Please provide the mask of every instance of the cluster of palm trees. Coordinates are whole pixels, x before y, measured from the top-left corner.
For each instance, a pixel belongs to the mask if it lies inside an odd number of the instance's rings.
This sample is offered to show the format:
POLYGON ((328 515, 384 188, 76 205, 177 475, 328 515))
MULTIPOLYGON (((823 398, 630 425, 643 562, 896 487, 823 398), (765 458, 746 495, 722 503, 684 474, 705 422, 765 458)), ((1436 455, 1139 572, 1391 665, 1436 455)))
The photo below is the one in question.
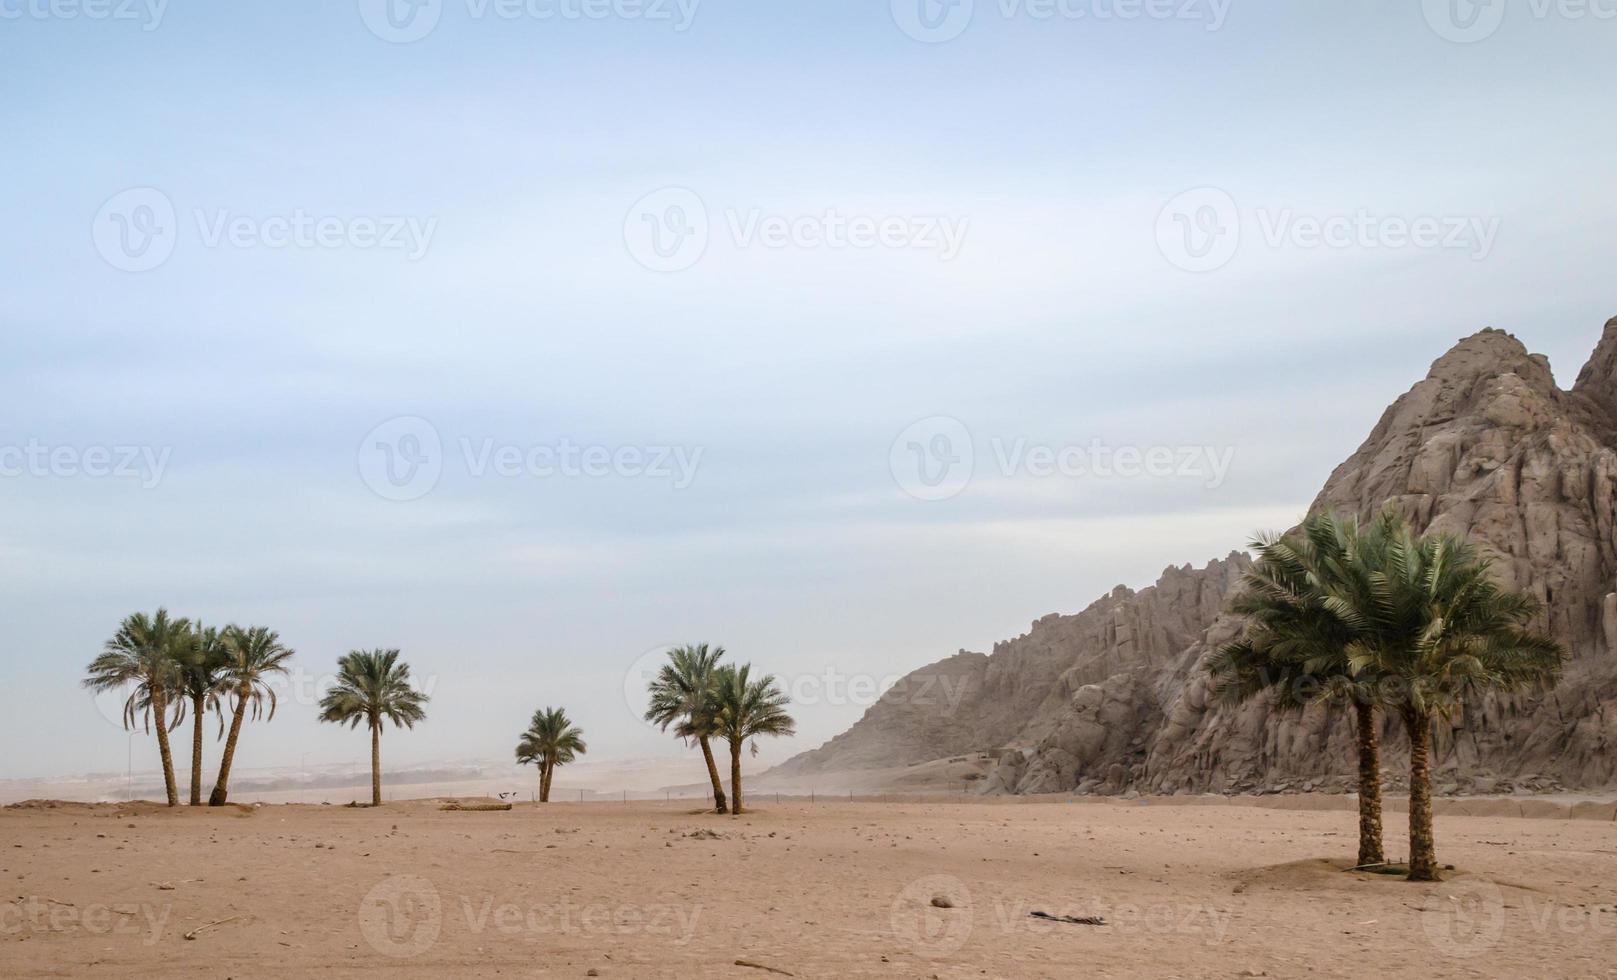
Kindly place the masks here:
MULTIPOLYGON (((229 776, 245 719, 272 719, 278 703, 272 680, 285 675, 294 652, 283 644, 275 631, 261 626, 212 628, 186 618, 177 618, 161 607, 155 614, 138 613, 127 617, 88 668, 85 686, 99 693, 127 688, 129 692, 121 713, 124 726, 156 733, 168 805, 177 807, 179 800, 169 735, 190 717, 193 726, 189 805, 200 806, 205 714, 215 712, 225 743, 209 806, 228 803, 229 776), (226 736, 225 717, 231 718, 226 736)), ((399 650, 354 651, 340 659, 336 682, 320 701, 320 721, 356 725, 364 720, 372 735, 372 804, 381 803, 379 738, 384 718, 407 728, 424 718, 425 694, 411 687, 409 665, 398 662, 399 650)))
POLYGON ((795 735, 795 723, 787 711, 789 700, 772 675, 754 676, 751 664, 735 665, 722 663, 725 648, 700 644, 675 647, 651 684, 645 719, 700 747, 712 785, 716 812, 740 815, 743 811, 741 756, 748 743, 756 755, 758 737, 795 735), (711 746, 715 740, 727 743, 730 752, 731 790, 727 800, 711 746))
POLYGON ((1360 867, 1387 867, 1382 838, 1378 713, 1397 716, 1410 742, 1408 879, 1429 882, 1439 878, 1432 819, 1430 757, 1432 721, 1448 717, 1470 697, 1481 693, 1518 691, 1555 682, 1565 655, 1555 641, 1532 627, 1541 609, 1535 598, 1501 588, 1492 578, 1491 563, 1463 538, 1441 533, 1417 534, 1390 508, 1362 528, 1356 519, 1328 512, 1311 515, 1294 533, 1261 537, 1252 545, 1258 557, 1231 609, 1247 619, 1243 637, 1221 649, 1208 663, 1218 697, 1233 705, 1266 693, 1279 711, 1296 711, 1323 701, 1353 706, 1359 755, 1360 867))
POLYGON ((209 804, 216 807, 227 802, 230 771, 244 720, 250 711, 254 719, 273 717, 277 698, 269 682, 274 675, 287 673, 287 661, 294 655, 269 628, 231 625, 218 629, 171 615, 163 608, 154 615, 130 615, 89 666, 85 685, 98 693, 129 687, 122 714, 124 726, 132 730, 138 722, 148 732, 155 728, 163 770, 168 805, 177 806, 179 799, 168 735, 190 716, 193 724, 189 803, 200 806, 205 712, 215 711, 223 737, 225 714, 230 716, 229 731, 209 804))

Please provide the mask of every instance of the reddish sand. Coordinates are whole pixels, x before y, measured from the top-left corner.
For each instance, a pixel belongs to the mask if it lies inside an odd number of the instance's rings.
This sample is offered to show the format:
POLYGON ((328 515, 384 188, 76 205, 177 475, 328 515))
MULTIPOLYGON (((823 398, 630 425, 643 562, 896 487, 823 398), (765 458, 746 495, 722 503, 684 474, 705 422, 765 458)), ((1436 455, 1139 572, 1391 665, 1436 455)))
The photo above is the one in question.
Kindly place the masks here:
MULTIPOLYGON (((0 976, 410 977, 776 977, 939 977, 1617 977, 1617 823, 1595 820, 1451 815, 1438 819, 1440 857, 1459 869, 1435 886, 1340 870, 1354 856, 1356 823, 1352 812, 1216 805, 775 802, 761 797, 758 812, 737 819, 690 812, 689 804, 522 804, 507 812, 442 812, 434 802, 396 803, 377 810, 311 806, 168 810, 147 804, 26 806, 0 811, 0 873, 10 885, 0 906, 0 976), (1105 919, 1098 926, 1040 920, 1034 912, 1105 919)), ((1404 851, 1399 817, 1389 815, 1389 851, 1404 851)))

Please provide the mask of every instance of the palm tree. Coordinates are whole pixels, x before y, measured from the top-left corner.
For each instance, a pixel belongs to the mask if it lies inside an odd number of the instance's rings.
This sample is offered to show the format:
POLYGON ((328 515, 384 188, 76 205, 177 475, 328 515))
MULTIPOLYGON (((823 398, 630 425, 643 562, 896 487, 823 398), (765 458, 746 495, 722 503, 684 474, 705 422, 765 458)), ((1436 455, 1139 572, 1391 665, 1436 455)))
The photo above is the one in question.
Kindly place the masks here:
POLYGON ((751 679, 751 664, 739 667, 727 666, 718 669, 716 680, 717 707, 716 733, 729 743, 731 758, 731 813, 736 816, 743 812, 741 773, 741 756, 743 744, 751 741, 752 754, 757 755, 757 736, 789 736, 795 734, 794 721, 786 711, 789 700, 772 675, 751 679))
POLYGON ((1471 542, 1442 532, 1415 536, 1404 521, 1389 510, 1377 520, 1376 547, 1362 554, 1371 588, 1364 610, 1369 628, 1349 646, 1350 669, 1383 677, 1410 740, 1410 881, 1438 881, 1431 803, 1430 748, 1432 720, 1448 717, 1470 697, 1480 693, 1518 691, 1555 681, 1565 656, 1557 642, 1529 627, 1541 609, 1536 598, 1501 588, 1491 577, 1491 560, 1480 557, 1471 542))
POLYGON ((168 805, 177 806, 179 802, 168 735, 170 728, 170 698, 180 683, 180 664, 193 636, 188 619, 171 619, 166 609, 160 608, 152 617, 139 612, 123 620, 116 635, 105 644, 104 651, 89 664, 84 685, 94 691, 104 692, 132 684, 133 688, 124 706, 123 721, 125 728, 133 730, 138 716, 148 732, 155 725, 168 805))
POLYGON ((337 684, 321 699, 321 721, 349 725, 352 729, 364 720, 371 734, 372 776, 372 806, 381 805, 380 751, 379 742, 384 718, 392 721, 396 727, 413 728, 415 723, 424 719, 427 695, 414 689, 409 683, 410 667, 398 661, 400 650, 375 649, 368 651, 352 651, 338 660, 337 684))
POLYGON ((547 708, 535 712, 528 729, 520 737, 516 750, 518 764, 537 764, 540 773, 539 802, 548 803, 552 777, 556 767, 570 763, 587 751, 580 728, 576 728, 561 708, 547 708))
POLYGON ((711 782, 717 813, 727 813, 727 802, 711 747, 715 726, 714 689, 715 673, 725 653, 724 647, 709 648, 706 643, 677 647, 669 652, 669 662, 663 666, 649 688, 650 700, 644 719, 659 725, 665 732, 673 724, 677 738, 696 741, 701 749, 711 782))
POLYGON ((1327 512, 1309 516, 1297 530, 1282 537, 1264 536, 1250 544, 1258 556, 1230 610, 1247 618, 1242 637, 1220 649, 1208 662, 1216 696, 1226 704, 1239 704, 1265 693, 1277 712, 1296 712, 1321 701, 1351 704, 1355 712, 1358 756, 1359 846, 1358 866, 1385 864, 1382 834, 1381 782, 1375 680, 1368 671, 1355 675, 1349 666, 1347 649, 1365 623, 1357 610, 1364 596, 1364 578, 1355 572, 1361 537, 1356 520, 1327 512))
POLYGON ((183 724, 188 705, 193 719, 189 806, 201 806, 201 787, 204 715, 208 709, 219 710, 218 685, 224 660, 222 635, 217 628, 205 628, 199 623, 194 623, 191 638, 184 651, 180 666, 180 679, 174 704, 176 725, 183 724))
POLYGON ((277 633, 264 627, 244 628, 232 625, 224 631, 219 695, 232 701, 232 718, 215 785, 209 797, 209 806, 221 806, 227 802, 229 776, 241 729, 249 707, 255 721, 261 716, 272 720, 276 707, 276 696, 268 681, 271 675, 287 673, 286 662, 294 655, 294 651, 282 645, 277 633), (266 700, 268 704, 267 715, 263 710, 266 700))

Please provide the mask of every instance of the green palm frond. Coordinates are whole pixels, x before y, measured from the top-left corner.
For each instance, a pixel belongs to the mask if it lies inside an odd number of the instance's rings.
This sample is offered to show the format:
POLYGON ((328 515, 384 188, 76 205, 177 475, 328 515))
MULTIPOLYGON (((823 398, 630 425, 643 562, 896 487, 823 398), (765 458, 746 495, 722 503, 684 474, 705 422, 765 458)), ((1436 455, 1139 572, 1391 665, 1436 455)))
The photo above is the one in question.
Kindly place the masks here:
POLYGON ((336 684, 320 699, 320 721, 357 727, 362 721, 379 729, 384 718, 398 727, 413 728, 414 724, 424 719, 428 696, 410 684, 410 665, 399 662, 400 651, 396 649, 377 649, 366 651, 352 651, 339 659, 336 684))
POLYGON ((536 711, 527 730, 520 735, 516 750, 517 764, 554 765, 567 765, 588 751, 581 729, 573 725, 563 709, 553 707, 536 711))

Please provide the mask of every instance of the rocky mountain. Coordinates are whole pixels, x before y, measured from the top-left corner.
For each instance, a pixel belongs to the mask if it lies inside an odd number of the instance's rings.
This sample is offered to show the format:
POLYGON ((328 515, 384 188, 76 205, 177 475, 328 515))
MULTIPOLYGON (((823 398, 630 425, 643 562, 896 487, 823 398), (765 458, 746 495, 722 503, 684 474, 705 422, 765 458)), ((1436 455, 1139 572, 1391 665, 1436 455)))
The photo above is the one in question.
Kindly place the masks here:
MULTIPOLYGON (((1388 409, 1358 451, 1332 473, 1314 504, 1370 515, 1390 501, 1420 527, 1466 533, 1496 556, 1499 578, 1544 600, 1549 627, 1571 654, 1561 685, 1548 695, 1494 699, 1471 707, 1440 730, 1434 746, 1434 778, 1443 792, 1609 787, 1617 783, 1617 460, 1617 322, 1614 318, 1571 391, 1559 390, 1544 356, 1530 354, 1515 337, 1492 328, 1468 337, 1435 362, 1427 376, 1388 409)), ((1234 552, 1201 568, 1168 568, 1155 585, 1136 591, 1121 587, 1075 615, 1049 615, 987 655, 965 652, 914 672, 885 695, 847 733, 774 769, 768 776, 785 781, 924 763, 965 753, 990 752, 995 761, 979 784, 982 792, 1174 793, 1352 789, 1354 773, 1351 720, 1342 709, 1321 706, 1297 716, 1273 718, 1262 701, 1233 710, 1211 703, 1202 660, 1239 631, 1239 622, 1223 612, 1250 560, 1234 552)), ((1399 785, 1405 744, 1395 722, 1387 723, 1384 762, 1390 785, 1399 785)))

